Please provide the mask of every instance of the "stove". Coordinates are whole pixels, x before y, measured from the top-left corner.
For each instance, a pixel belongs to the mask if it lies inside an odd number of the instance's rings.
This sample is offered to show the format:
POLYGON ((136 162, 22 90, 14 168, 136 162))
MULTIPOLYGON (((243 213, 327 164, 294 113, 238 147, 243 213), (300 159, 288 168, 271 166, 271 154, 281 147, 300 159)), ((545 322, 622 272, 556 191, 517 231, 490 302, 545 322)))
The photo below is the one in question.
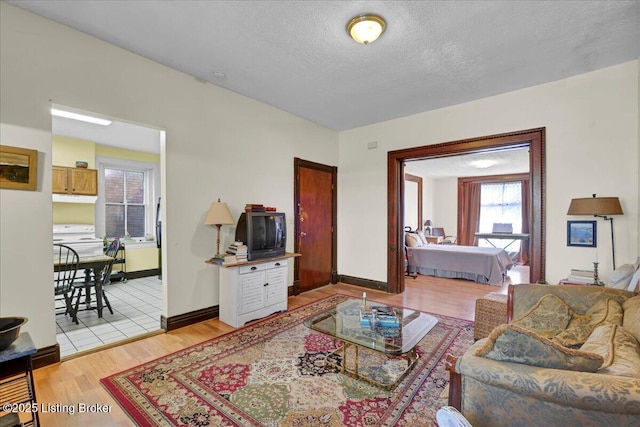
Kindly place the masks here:
POLYGON ((60 243, 72 247, 78 253, 79 257, 98 256, 103 254, 103 240, 95 237, 95 226, 90 224, 53 224, 53 243, 60 243))

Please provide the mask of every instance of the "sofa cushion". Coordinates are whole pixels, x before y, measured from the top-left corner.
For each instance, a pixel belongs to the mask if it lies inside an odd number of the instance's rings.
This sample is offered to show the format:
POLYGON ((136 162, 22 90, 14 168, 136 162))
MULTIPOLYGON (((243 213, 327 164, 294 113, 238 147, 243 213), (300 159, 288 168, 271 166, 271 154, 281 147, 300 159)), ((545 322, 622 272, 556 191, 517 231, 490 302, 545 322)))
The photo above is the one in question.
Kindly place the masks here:
POLYGON ((640 344, 631 333, 623 327, 613 324, 607 324, 596 327, 580 350, 595 353, 602 355, 604 359, 603 365, 598 372, 604 374, 640 378, 640 344))
POLYGON ((624 315, 623 319, 622 326, 628 331, 640 342, 640 294, 624 301, 622 306, 624 311, 624 315))
POLYGON ((532 308, 519 318, 512 321, 511 324, 533 331, 538 335, 551 338, 566 329, 571 319, 578 315, 559 297, 553 294, 547 294, 542 296, 532 308))
POLYGON ((475 355, 498 361, 514 362, 538 367, 589 372, 595 372, 601 367, 604 359, 600 354, 567 348, 533 332, 513 324, 505 324, 497 327, 493 330, 482 346, 476 350, 475 355))
POLYGON ((567 347, 583 345, 594 329, 601 324, 609 324, 622 325, 623 310, 622 307, 617 301, 609 299, 602 299, 595 303, 583 316, 579 315, 575 315, 569 323, 566 329, 554 337, 553 340, 567 347))

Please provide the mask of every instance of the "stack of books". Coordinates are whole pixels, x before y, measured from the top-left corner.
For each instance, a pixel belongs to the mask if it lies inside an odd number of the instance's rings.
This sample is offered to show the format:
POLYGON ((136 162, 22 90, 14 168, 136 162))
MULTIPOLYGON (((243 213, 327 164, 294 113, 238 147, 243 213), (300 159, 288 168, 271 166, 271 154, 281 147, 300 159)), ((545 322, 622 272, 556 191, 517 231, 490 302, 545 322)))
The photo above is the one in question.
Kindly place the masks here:
POLYGON ((567 277, 566 281, 571 282, 577 283, 592 284, 594 283, 594 271, 586 269, 571 269, 570 275, 567 277))
POLYGON ((236 255, 227 253, 223 254, 218 254, 211 258, 210 261, 216 264, 222 265, 235 264, 238 262, 236 255))
POLYGON ((260 204, 246 204, 245 207, 245 212, 265 212, 265 208, 264 205, 260 204))
POLYGON ((235 255, 237 259, 237 262, 246 262, 248 259, 248 250, 247 246, 243 244, 243 242, 236 241, 227 248, 227 253, 235 255))

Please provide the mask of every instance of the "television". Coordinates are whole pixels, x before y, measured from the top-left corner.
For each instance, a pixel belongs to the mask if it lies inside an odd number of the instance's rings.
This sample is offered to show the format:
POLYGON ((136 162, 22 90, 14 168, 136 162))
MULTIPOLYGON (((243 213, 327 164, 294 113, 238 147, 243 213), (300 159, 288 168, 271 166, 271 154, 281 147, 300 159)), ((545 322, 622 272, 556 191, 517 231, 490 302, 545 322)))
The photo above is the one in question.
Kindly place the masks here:
POLYGON ((247 245, 247 256, 248 260, 253 260, 281 256, 285 254, 286 242, 286 226, 285 213, 275 212, 243 212, 238 220, 235 237, 235 241, 240 241, 247 245))

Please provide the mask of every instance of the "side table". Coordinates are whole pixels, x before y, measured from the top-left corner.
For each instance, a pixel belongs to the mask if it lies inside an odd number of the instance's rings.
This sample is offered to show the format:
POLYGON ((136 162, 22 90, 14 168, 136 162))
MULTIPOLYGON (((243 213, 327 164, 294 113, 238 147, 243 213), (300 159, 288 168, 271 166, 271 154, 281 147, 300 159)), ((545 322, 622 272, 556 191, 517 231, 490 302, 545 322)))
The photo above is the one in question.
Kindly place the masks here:
POLYGON ((5 411, 6 408, 0 409, 0 426, 39 426, 38 410, 33 376, 32 355, 36 352, 36 348, 28 332, 23 332, 8 348, 0 352, 0 400, 3 404, 9 404, 13 406, 9 412, 5 411), (23 418, 30 417, 25 421, 23 418))

